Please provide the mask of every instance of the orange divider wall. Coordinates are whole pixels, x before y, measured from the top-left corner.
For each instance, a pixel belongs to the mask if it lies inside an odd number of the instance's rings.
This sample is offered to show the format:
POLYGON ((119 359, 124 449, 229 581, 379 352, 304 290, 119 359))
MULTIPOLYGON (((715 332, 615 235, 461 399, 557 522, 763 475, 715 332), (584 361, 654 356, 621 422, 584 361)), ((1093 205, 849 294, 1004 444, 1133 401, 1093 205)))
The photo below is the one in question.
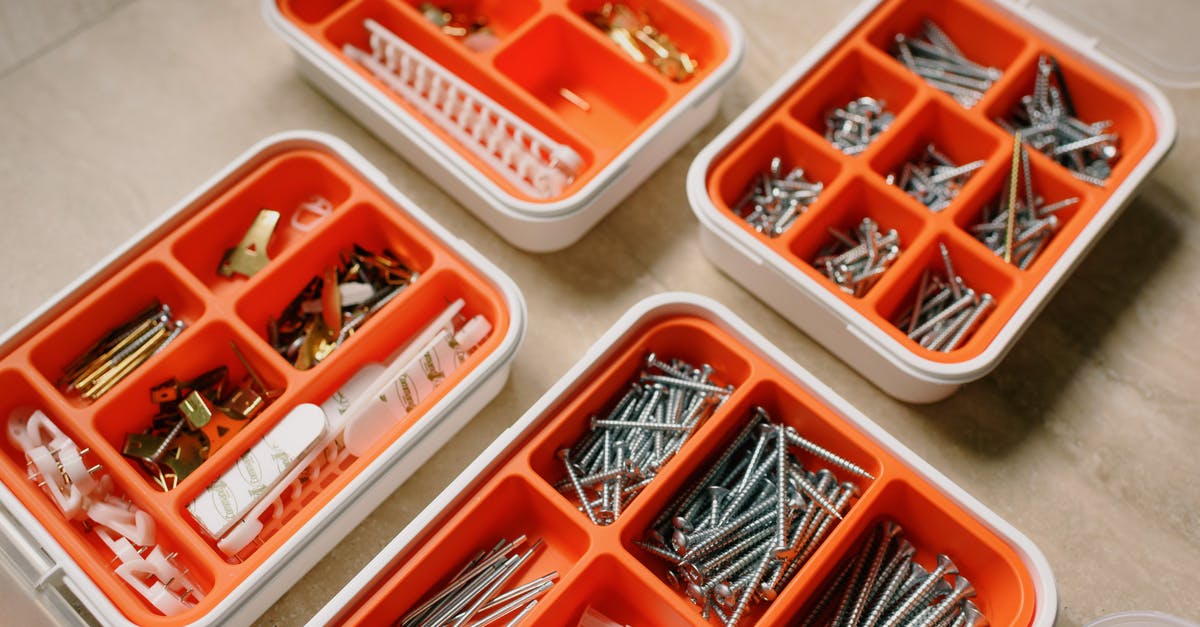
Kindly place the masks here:
MULTIPOLYGON (((517 577, 522 583, 556 569, 561 577, 528 617, 530 624, 575 625, 589 605, 622 624, 705 626, 698 609, 663 581, 664 563, 635 545, 658 514, 720 455, 758 405, 765 408, 771 416, 876 475, 875 481, 857 480, 862 493, 847 515, 773 603, 753 609, 744 625, 790 625, 833 570, 881 518, 897 520, 918 550, 916 560, 927 567, 936 563, 936 553, 949 552, 979 590, 977 602, 994 625, 1029 624, 1035 609, 1033 578, 1014 548, 912 471, 905 460, 881 446, 738 340, 710 321, 689 315, 663 314, 644 321, 548 410, 471 489, 458 497, 397 558, 397 565, 344 620, 345 625, 387 624, 399 618, 441 584, 476 551, 525 533, 531 542, 541 537, 547 545, 517 577), (587 430, 589 416, 609 411, 641 369, 648 351, 663 359, 677 357, 714 366, 714 383, 733 383, 737 389, 611 526, 594 526, 555 485, 565 474, 554 452, 573 443, 587 430)), ((813 458, 801 455, 806 466, 820 467, 813 458)))
POLYGON ((983 0, 885 0, 715 161, 706 178, 709 197, 723 215, 812 278, 919 357, 943 363, 959 363, 980 355, 1156 141, 1154 121, 1138 98, 1106 72, 1052 42, 1044 40, 983 0), (1029 149, 1035 189, 1050 204, 1076 195, 1081 202, 1057 213, 1060 227, 1029 269, 1021 270, 992 253, 967 230, 999 195, 1010 168, 1013 139, 992 120, 1007 117, 1023 96, 1031 93, 1040 54, 1057 57, 1081 119, 1088 123, 1111 119, 1122 150, 1104 187, 1081 182, 1047 156, 1029 149), (891 322, 913 303, 923 269, 941 270, 938 243, 946 244, 956 269, 976 292, 990 292, 998 303, 970 338, 955 350, 945 354, 921 348, 891 322), (891 56, 895 34, 919 35, 924 18, 936 22, 970 59, 1004 72, 970 111, 934 88, 891 56), (847 229, 868 216, 884 231, 894 228, 901 234, 902 255, 863 298, 847 295, 810 265, 819 250, 832 241, 826 227, 847 229), (803 167, 807 178, 825 183, 824 192, 782 236, 773 239, 756 232, 731 211, 758 173, 777 155, 783 159, 785 168, 803 167), (931 142, 958 164, 985 158, 987 165, 973 175, 949 207, 936 214, 884 180, 931 142), (857 156, 845 156, 824 138, 826 113, 862 95, 884 100, 895 122, 857 156))
POLYGON ((345 43, 369 51, 364 21, 371 18, 559 143, 572 147, 585 161, 575 180, 554 201, 574 194, 718 67, 729 55, 728 43, 717 27, 686 0, 626 0, 625 5, 647 14, 653 24, 698 63, 698 70, 688 81, 674 82, 649 65, 632 60, 584 16, 605 4, 602 0, 454 0, 433 3, 437 6, 487 18, 500 43, 485 52, 474 52, 420 15, 418 0, 278 0, 282 14, 316 43, 384 93, 504 191, 526 201, 533 201, 465 148, 341 51, 345 43), (559 88, 567 88, 587 101, 591 108, 586 112, 559 95, 559 88))
POLYGON ((199 619, 240 584, 360 472, 499 346, 509 329, 510 315, 499 288, 331 152, 297 147, 263 158, 182 214, 182 223, 155 241, 147 241, 132 263, 111 269, 98 288, 73 297, 78 300, 0 358, 0 417, 24 406, 40 409, 81 447, 92 449, 87 461, 101 464, 120 492, 156 519, 158 540, 198 582, 205 597, 192 610, 175 617, 162 616, 112 572, 113 555, 96 534, 66 520, 50 498, 27 478, 25 454, 5 440, 0 445, 0 478, 133 623, 151 626, 183 625, 199 619), (269 522, 260 540, 235 558, 226 558, 193 521, 185 507, 298 404, 323 402, 365 364, 386 360, 455 299, 465 299, 464 317, 481 314, 493 324, 492 332, 465 364, 366 455, 323 470, 319 481, 308 482, 299 498, 286 498, 283 517, 269 522), (145 431, 158 408, 149 399, 149 388, 173 377, 187 379, 224 364, 236 384, 245 372, 229 345, 234 341, 268 386, 283 391, 265 410, 172 491, 164 493, 138 465, 120 454, 126 433, 145 431), (299 371, 275 351, 266 340, 266 326, 312 277, 320 274, 354 243, 377 253, 386 247, 422 274, 314 369, 299 371), (156 299, 164 302, 188 325, 178 339, 93 404, 67 395, 55 385, 64 365, 113 328, 156 299), (221 276, 216 272, 224 251, 237 244, 261 207, 282 213, 268 251, 272 262, 252 278, 221 276), (292 227, 291 216, 298 205, 316 195, 326 197, 335 208, 309 231, 292 227))

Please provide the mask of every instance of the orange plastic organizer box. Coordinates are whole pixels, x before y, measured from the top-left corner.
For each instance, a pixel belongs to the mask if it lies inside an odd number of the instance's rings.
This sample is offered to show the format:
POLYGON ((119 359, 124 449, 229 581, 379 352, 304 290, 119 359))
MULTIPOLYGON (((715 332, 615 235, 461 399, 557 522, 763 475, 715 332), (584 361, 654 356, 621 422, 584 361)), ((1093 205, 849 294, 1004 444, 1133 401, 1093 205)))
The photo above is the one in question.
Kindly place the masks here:
MULTIPOLYGON (((203 597, 184 613, 165 617, 114 573, 114 556, 97 534, 68 519, 26 473, 26 455, 6 439, 0 446, 0 472, 8 510, 34 532, 34 540, 65 555, 57 567, 87 579, 69 582, 82 591, 84 606, 107 622, 176 625, 254 617, 400 482, 405 451, 397 442, 429 434, 448 418, 445 397, 458 404, 481 386, 498 389, 523 330, 524 305, 510 280, 411 206, 375 174, 373 168, 341 142, 320 134, 295 133, 268 139, 94 273, 9 334, 0 354, 0 416, 24 406, 41 410, 111 477, 116 491, 155 519, 158 541, 198 585, 203 597), (196 523, 186 507, 299 403, 323 403, 363 366, 387 359, 455 299, 465 300, 464 316, 484 315, 493 331, 454 373, 361 457, 346 458, 282 497, 282 514, 268 521, 257 542, 228 558, 196 523), (229 346, 234 342, 269 389, 281 391, 260 414, 170 491, 162 491, 134 461, 122 455, 125 435, 144 431, 159 408, 150 398, 150 388, 175 376, 182 381, 223 365, 236 383, 246 372, 229 346), (371 251, 390 250, 421 274, 313 369, 298 370, 266 341, 268 317, 276 315, 305 285, 356 243, 371 251), (95 402, 87 403, 55 386, 64 365, 157 298, 187 325, 181 335, 95 402), (223 252, 237 244, 261 207, 283 214, 266 251, 271 262, 251 278, 218 274, 223 252), (327 199, 333 210, 307 230, 292 225, 292 211, 314 195, 327 199), (396 482, 372 497, 363 488, 392 481, 396 482), (481 376, 499 371, 499 383, 481 385, 481 376), (271 584, 286 564, 283 586, 271 584), (334 530, 328 524, 349 513, 334 530)), ((423 442, 432 450, 442 442, 423 442)))
POLYGON ((733 276, 894 396, 909 400, 934 401, 993 368, 1022 330, 1173 144, 1176 126, 1169 105, 1154 87, 1092 51, 1079 49, 1007 3, 982 0, 867 1, 698 157, 689 176, 689 197, 706 230, 705 250, 729 272, 728 255, 766 260, 775 271, 733 276), (1041 151, 1028 149, 1034 189, 1048 204, 1077 196, 1079 202, 1057 212, 1058 229, 1024 271, 991 251, 969 231, 988 207, 1007 194, 1013 151, 1013 136, 993 120, 1006 118, 1033 89, 1040 56, 1056 58, 1080 119, 1088 123, 1111 120, 1110 132, 1120 135, 1120 152, 1103 187, 1083 182, 1041 151), (942 272, 941 244, 948 250, 956 271, 976 292, 992 294, 997 304, 959 346, 948 352, 929 350, 910 338, 894 323, 913 303, 924 271, 942 272), (893 57, 897 34, 919 39, 926 19, 940 27, 970 60, 1003 72, 972 108, 966 108, 893 57), (853 230, 865 217, 899 233, 901 254, 868 291, 856 297, 839 289, 812 261, 834 240, 828 229, 853 230), (773 238, 757 231, 732 211, 758 173, 765 171, 774 156, 825 185, 821 195, 781 236, 773 238), (932 144, 955 164, 984 160, 943 210, 934 212, 886 179, 932 144), (883 100, 895 120, 859 154, 846 155, 826 139, 826 119, 832 110, 862 96, 883 100))
POLYGON ((664 581, 664 563, 637 545, 656 516, 719 457, 759 405, 779 421, 870 472, 876 479, 860 481, 862 492, 846 516, 772 603, 757 606, 740 625, 791 625, 833 571, 880 519, 898 520, 917 549, 916 560, 928 567, 939 553, 950 553, 979 591, 976 601, 993 625, 1051 625, 1057 609, 1054 583, 1044 558, 1028 540, 815 380, 720 304, 689 294, 663 294, 643 301, 622 318, 565 377, 482 455, 311 622, 367 625, 393 622, 449 577, 474 551, 520 534, 546 542, 525 571, 526 579, 556 570, 561 576, 528 616, 528 624, 575 625, 589 606, 623 625, 705 625, 698 608, 664 581), (588 428, 589 416, 611 410, 624 388, 644 368, 647 353, 713 366, 713 382, 734 384, 736 389, 610 526, 595 526, 555 485, 565 474, 554 452, 577 441, 588 428))
POLYGON ((726 12, 707 0, 632 0, 620 3, 641 16, 695 62, 695 73, 678 82, 648 63, 636 60, 588 18, 605 7, 601 0, 447 1, 424 6, 416 0, 263 0, 266 17, 292 47, 306 76, 514 244, 533 251, 560 249, 577 239, 716 113, 716 93, 740 62, 743 44, 740 30, 726 12), (472 89, 573 153, 573 178, 555 192, 534 194, 489 160, 504 150, 483 156, 446 126, 470 126, 461 113, 452 113, 454 122, 438 121, 423 101, 448 102, 472 89), (369 20, 396 36, 409 51, 398 66, 433 67, 438 78, 418 87, 421 97, 400 94, 346 49, 369 51, 378 43, 365 25, 369 20), (447 33, 424 13, 445 11, 485 19, 495 44, 480 50, 447 33), (442 93, 447 80, 464 82, 442 93))

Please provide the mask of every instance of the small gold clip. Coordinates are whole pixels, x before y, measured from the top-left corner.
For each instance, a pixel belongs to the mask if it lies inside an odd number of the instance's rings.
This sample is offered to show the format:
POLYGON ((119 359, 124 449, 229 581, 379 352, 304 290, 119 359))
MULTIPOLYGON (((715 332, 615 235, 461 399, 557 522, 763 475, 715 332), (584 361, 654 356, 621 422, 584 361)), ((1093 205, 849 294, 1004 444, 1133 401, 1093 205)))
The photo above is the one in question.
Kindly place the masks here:
POLYGON ((270 261, 267 250, 270 241, 280 217, 279 212, 268 209, 261 209, 238 245, 228 250, 219 268, 221 276, 230 277, 235 273, 251 277, 264 268, 270 261))
POLYGON ((194 391, 179 403, 179 412, 185 417, 192 428, 198 429, 206 425, 212 419, 213 411, 207 400, 198 391, 194 391))

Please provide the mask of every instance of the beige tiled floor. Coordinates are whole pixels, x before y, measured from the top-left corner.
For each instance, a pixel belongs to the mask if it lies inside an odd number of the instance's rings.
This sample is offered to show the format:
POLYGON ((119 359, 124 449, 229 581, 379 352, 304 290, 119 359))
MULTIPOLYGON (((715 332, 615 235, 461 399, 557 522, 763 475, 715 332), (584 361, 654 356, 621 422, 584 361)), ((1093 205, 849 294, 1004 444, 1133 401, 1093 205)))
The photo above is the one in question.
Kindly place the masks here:
POLYGON ((1200 162, 1200 90, 1166 92, 1181 121, 1179 145, 994 373, 939 404, 911 407, 890 399, 731 282, 702 257, 682 184, 688 165, 697 151, 843 16, 850 6, 830 0, 796 3, 743 0, 726 2, 744 21, 751 43, 745 64, 725 95, 719 117, 577 245, 554 255, 528 255, 510 247, 297 77, 285 45, 263 24, 256 2, 230 0, 0 1, 0 328, 14 324, 244 149, 272 132, 306 127, 335 133, 362 152, 429 213, 498 264, 522 286, 530 308, 529 336, 513 367, 511 382, 494 402, 262 617, 263 624, 297 624, 312 615, 470 459, 539 397, 625 309, 645 296, 670 288, 708 294, 726 304, 906 444, 1028 535, 1048 556, 1060 588, 1062 625, 1078 625, 1102 614, 1136 608, 1155 609, 1200 619, 1200 598, 1195 584, 1200 567, 1200 311, 1200 183, 1195 164, 1200 162))

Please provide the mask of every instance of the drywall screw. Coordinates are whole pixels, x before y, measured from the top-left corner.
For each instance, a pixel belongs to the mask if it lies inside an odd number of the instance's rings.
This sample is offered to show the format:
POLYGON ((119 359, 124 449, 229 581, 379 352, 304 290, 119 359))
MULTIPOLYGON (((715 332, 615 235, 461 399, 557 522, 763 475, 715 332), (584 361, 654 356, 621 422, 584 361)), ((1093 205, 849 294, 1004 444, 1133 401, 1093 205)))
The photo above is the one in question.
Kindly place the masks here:
POLYGON ((916 627, 931 627, 958 605, 962 601, 975 596, 975 589, 966 578, 960 576, 956 578, 952 592, 937 605, 928 610, 929 614, 916 627))
POLYGON ((862 152, 884 131, 893 123, 895 115, 885 110, 886 105, 885 101, 869 97, 860 97, 830 112, 826 118, 826 127, 825 138, 833 145, 847 155, 855 155, 862 152))
POLYGON ((821 193, 824 188, 823 183, 810 181, 805 178, 803 168, 794 168, 784 175, 782 158, 777 156, 771 160, 767 171, 759 173, 750 183, 745 194, 732 208, 733 213, 743 219, 758 232, 773 238, 782 235, 821 193))
POLYGON ((896 186, 935 213, 947 208, 973 174, 984 166, 986 161, 981 159, 960 165, 954 163, 939 152, 934 145, 930 144, 912 159, 902 165, 898 175, 894 173, 887 176, 886 183, 896 186))
POLYGON ((982 321, 995 304, 995 299, 989 294, 979 294, 968 288, 960 276, 955 273, 949 252, 943 243, 939 245, 946 274, 945 279, 926 270, 922 275, 913 304, 892 322, 899 328, 905 329, 908 337, 923 347, 933 351, 949 352, 958 348, 982 321))
POLYGON ((947 35, 933 21, 925 20, 923 24, 924 40, 910 38, 903 34, 895 35, 895 55, 902 63, 932 86, 948 94, 963 107, 969 109, 976 105, 991 85, 1003 75, 997 68, 983 66, 968 59, 947 35))
POLYGON ((828 230, 834 241, 821 250, 812 262, 813 267, 822 272, 844 292, 857 297, 863 296, 882 276, 902 252, 899 234, 895 229, 888 230, 886 234, 880 235, 878 224, 870 218, 864 218, 856 229, 850 231, 853 237, 830 227, 828 230))
POLYGON ((1075 177, 1092 185, 1103 186, 1111 175, 1113 162, 1120 157, 1119 133, 1108 132, 1113 124, 1112 119, 1089 124, 1079 120, 1061 68, 1054 56, 1042 55, 1038 61, 1033 91, 1018 102, 1007 120, 997 118, 996 123, 1010 132, 1019 131, 1025 143, 1042 152, 1070 171, 1075 177))
POLYGON ((557 456, 562 461, 567 473, 576 492, 582 504, 585 513, 589 519, 594 524, 600 524, 595 513, 594 513, 581 485, 575 470, 570 461, 570 448, 564 448, 557 451, 557 456))

